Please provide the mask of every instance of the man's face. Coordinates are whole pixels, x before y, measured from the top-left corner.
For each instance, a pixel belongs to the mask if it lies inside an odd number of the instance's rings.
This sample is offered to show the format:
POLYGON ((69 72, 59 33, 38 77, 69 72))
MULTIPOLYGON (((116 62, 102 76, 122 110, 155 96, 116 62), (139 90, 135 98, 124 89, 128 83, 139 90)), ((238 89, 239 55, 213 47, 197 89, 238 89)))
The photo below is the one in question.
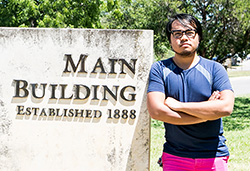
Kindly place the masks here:
POLYGON ((172 48, 176 54, 183 56, 188 56, 193 54, 196 53, 199 43, 199 37, 197 33, 196 32, 194 33, 195 28, 189 24, 188 24, 185 26, 181 24, 178 20, 175 20, 172 24, 171 44, 172 48), (185 33, 180 32, 182 31, 186 31, 185 33), (190 31, 187 31, 188 29, 190 31))

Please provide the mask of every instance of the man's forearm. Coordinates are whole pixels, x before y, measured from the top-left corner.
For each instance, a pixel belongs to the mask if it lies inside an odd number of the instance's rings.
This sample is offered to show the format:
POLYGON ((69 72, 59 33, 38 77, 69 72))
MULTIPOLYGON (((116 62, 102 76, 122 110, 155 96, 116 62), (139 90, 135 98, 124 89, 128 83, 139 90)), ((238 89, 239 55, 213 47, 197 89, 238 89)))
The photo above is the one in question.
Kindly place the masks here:
POLYGON ((175 125, 188 125, 195 124, 199 123, 206 122, 206 120, 193 116, 190 115, 182 112, 177 112, 180 117, 178 118, 173 117, 171 118, 166 119, 164 122, 169 123, 175 125))
POLYGON ((186 114, 182 112, 177 112, 172 110, 167 106, 164 104, 165 96, 165 95, 159 92, 150 92, 152 93, 148 93, 147 100, 147 104, 149 113, 153 119, 159 120, 164 122, 176 125, 187 125, 199 123, 207 121, 206 120, 193 116, 186 114))
POLYGON ((213 120, 226 116, 230 115, 233 109, 234 99, 234 95, 232 94, 234 93, 229 90, 225 90, 221 92, 220 97, 218 100, 210 100, 202 102, 189 102, 183 103, 176 100, 172 98, 168 98, 165 102, 165 104, 173 110, 179 112, 183 112, 193 116, 207 120, 213 120))
POLYGON ((232 113, 224 107, 223 108, 224 103, 222 101, 218 100, 216 101, 208 101, 196 103, 197 102, 192 102, 182 103, 181 108, 177 109, 178 111, 183 112, 184 112, 193 116, 198 117, 209 120, 213 120, 218 119, 225 116, 228 116, 232 113))
POLYGON ((152 118, 158 120, 168 123, 176 125, 186 125, 195 124, 203 122, 207 121, 206 120, 193 116, 190 115, 182 112, 177 112, 172 110, 167 107, 162 107, 166 109, 164 109, 156 111, 149 110, 149 112, 152 118))

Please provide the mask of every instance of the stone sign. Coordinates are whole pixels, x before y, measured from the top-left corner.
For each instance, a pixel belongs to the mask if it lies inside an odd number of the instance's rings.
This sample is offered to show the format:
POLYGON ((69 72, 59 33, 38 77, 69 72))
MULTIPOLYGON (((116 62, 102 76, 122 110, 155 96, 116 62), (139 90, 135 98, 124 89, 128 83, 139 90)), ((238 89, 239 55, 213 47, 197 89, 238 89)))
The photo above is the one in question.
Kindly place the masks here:
POLYGON ((108 30, 86 29, 55 29, 7 28, 0 28, 0 136, 0 170, 17 171, 45 171, 80 171, 84 170, 93 171, 125 171, 129 170, 142 171, 149 170, 149 144, 150 120, 146 107, 146 92, 149 69, 153 61, 153 32, 149 30, 108 30))

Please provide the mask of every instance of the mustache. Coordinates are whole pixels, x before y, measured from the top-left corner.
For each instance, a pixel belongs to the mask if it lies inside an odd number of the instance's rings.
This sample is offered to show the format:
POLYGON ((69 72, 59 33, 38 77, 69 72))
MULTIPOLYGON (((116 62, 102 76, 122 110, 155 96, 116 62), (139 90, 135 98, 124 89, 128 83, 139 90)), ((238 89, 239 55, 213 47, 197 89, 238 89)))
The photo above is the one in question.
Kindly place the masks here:
POLYGON ((191 44, 186 42, 180 42, 180 45, 178 46, 187 45, 191 46, 191 44))

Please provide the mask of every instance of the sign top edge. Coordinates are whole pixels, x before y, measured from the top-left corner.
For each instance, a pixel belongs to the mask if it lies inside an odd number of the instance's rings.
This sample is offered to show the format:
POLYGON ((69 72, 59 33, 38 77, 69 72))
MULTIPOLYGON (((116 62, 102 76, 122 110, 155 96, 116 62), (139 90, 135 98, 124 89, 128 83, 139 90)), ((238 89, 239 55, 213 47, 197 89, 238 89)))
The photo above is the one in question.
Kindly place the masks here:
POLYGON ((71 30, 78 31, 76 30, 81 31, 85 30, 88 31, 107 31, 124 32, 143 32, 141 31, 146 32, 153 32, 153 30, 147 29, 101 29, 85 28, 40 28, 24 27, 0 27, 0 30, 71 30))

